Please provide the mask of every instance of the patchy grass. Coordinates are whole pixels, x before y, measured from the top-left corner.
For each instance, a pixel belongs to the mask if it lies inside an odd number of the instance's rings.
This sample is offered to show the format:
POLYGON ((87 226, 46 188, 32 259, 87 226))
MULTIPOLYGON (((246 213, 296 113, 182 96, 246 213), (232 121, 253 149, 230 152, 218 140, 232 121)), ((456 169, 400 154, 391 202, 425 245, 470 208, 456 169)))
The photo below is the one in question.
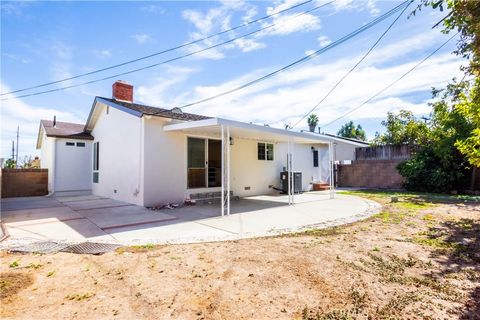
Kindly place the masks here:
POLYGON ((162 247, 164 245, 156 245, 149 243, 148 244, 140 245, 127 246, 116 249, 116 253, 120 254, 127 253, 132 253, 147 252, 154 249, 162 247))
POLYGON ((178 319, 307 319, 480 319, 480 292, 478 288, 480 257, 480 205, 474 202, 467 202, 454 196, 377 191, 361 191, 368 197, 383 204, 382 212, 368 219, 347 225, 323 229, 313 229, 293 234, 264 238, 233 241, 161 246, 150 244, 120 248, 116 252, 98 256, 61 253, 53 255, 24 254, 12 270, 7 267, 19 256, 0 252, 3 265, 14 274, 36 275, 33 289, 21 291, 5 304, 11 318, 100 318, 151 319, 159 316, 178 319), (58 270, 54 279, 45 276, 46 271, 58 270), (399 202, 390 202, 393 195, 398 197, 399 202))
POLYGON ((92 293, 86 293, 80 294, 76 293, 78 294, 71 294, 66 296, 65 299, 70 300, 78 301, 82 301, 90 298, 95 295, 92 293))
POLYGON ((20 265, 18 260, 14 260, 16 261, 11 262, 9 265, 10 268, 16 268, 20 265))
POLYGON ((10 272, 0 273, 0 299, 4 299, 13 297, 15 295, 20 291, 30 286, 33 282, 33 277, 26 273, 10 272))

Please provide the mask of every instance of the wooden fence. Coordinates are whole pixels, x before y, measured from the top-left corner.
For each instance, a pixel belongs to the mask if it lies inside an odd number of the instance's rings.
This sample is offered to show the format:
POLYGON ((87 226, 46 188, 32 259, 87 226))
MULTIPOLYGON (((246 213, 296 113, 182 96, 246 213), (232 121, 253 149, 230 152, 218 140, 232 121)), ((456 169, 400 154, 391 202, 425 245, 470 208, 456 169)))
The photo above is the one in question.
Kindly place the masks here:
POLYGON ((400 145, 401 146, 386 146, 364 147, 356 148, 355 156, 357 160, 396 160, 409 159, 413 153, 420 148, 416 146, 400 145))

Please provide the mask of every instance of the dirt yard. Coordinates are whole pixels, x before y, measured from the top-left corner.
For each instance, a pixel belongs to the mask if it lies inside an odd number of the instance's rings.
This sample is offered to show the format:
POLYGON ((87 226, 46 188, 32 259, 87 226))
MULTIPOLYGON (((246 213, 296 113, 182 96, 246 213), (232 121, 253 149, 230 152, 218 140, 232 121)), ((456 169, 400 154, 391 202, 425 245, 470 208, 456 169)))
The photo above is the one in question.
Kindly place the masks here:
POLYGON ((376 200, 384 205, 383 212, 367 220, 346 226, 278 237, 225 242, 182 245, 128 247, 99 256, 60 253, 48 255, 1 253, 1 317, 16 319, 480 319, 480 199, 429 195, 399 194, 399 202, 393 204, 388 193, 366 192, 356 194, 376 200))

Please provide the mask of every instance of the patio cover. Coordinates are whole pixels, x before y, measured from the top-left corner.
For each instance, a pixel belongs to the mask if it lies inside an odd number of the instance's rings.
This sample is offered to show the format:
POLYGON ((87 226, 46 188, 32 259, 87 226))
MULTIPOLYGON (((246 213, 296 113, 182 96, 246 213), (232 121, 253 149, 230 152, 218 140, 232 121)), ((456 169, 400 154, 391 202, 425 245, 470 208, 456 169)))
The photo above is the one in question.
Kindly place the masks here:
POLYGON ((330 198, 334 198, 333 169, 333 160, 332 156, 333 144, 338 139, 310 132, 299 132, 242 122, 220 118, 209 119, 172 124, 163 126, 164 131, 170 132, 173 131, 206 135, 216 137, 222 140, 222 192, 221 215, 230 214, 230 142, 230 137, 268 142, 287 143, 288 147, 287 155, 288 189, 288 200, 289 205, 293 205, 295 201, 291 184, 293 172, 293 144, 302 144, 321 143, 328 144, 329 148, 330 198))

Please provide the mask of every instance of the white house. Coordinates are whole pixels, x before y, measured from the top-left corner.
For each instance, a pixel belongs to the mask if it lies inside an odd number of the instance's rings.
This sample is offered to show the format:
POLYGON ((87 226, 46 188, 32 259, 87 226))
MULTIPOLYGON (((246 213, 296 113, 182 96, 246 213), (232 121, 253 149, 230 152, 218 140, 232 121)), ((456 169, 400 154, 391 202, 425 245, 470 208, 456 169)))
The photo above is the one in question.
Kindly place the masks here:
POLYGON ((174 202, 182 202, 188 198, 198 198, 231 193, 239 197, 274 193, 282 186, 280 176, 286 168, 302 174, 301 187, 303 191, 311 190, 313 182, 331 183, 331 161, 354 160, 355 147, 366 146, 363 142, 310 132, 298 132, 224 119, 186 113, 178 109, 164 109, 133 103, 133 86, 118 80, 113 85, 113 98, 96 97, 87 120, 80 135, 85 143, 85 149, 68 148, 66 143, 75 138, 51 135, 42 136, 48 122, 42 121, 39 139, 38 147, 42 149, 42 166, 50 169, 52 173, 52 191, 64 190, 66 185, 76 189, 78 184, 92 189, 93 194, 144 206, 149 206, 174 202), (44 143, 50 137, 55 137, 56 147, 52 147, 52 142, 44 143), (291 167, 287 161, 287 154, 291 154, 291 167))

